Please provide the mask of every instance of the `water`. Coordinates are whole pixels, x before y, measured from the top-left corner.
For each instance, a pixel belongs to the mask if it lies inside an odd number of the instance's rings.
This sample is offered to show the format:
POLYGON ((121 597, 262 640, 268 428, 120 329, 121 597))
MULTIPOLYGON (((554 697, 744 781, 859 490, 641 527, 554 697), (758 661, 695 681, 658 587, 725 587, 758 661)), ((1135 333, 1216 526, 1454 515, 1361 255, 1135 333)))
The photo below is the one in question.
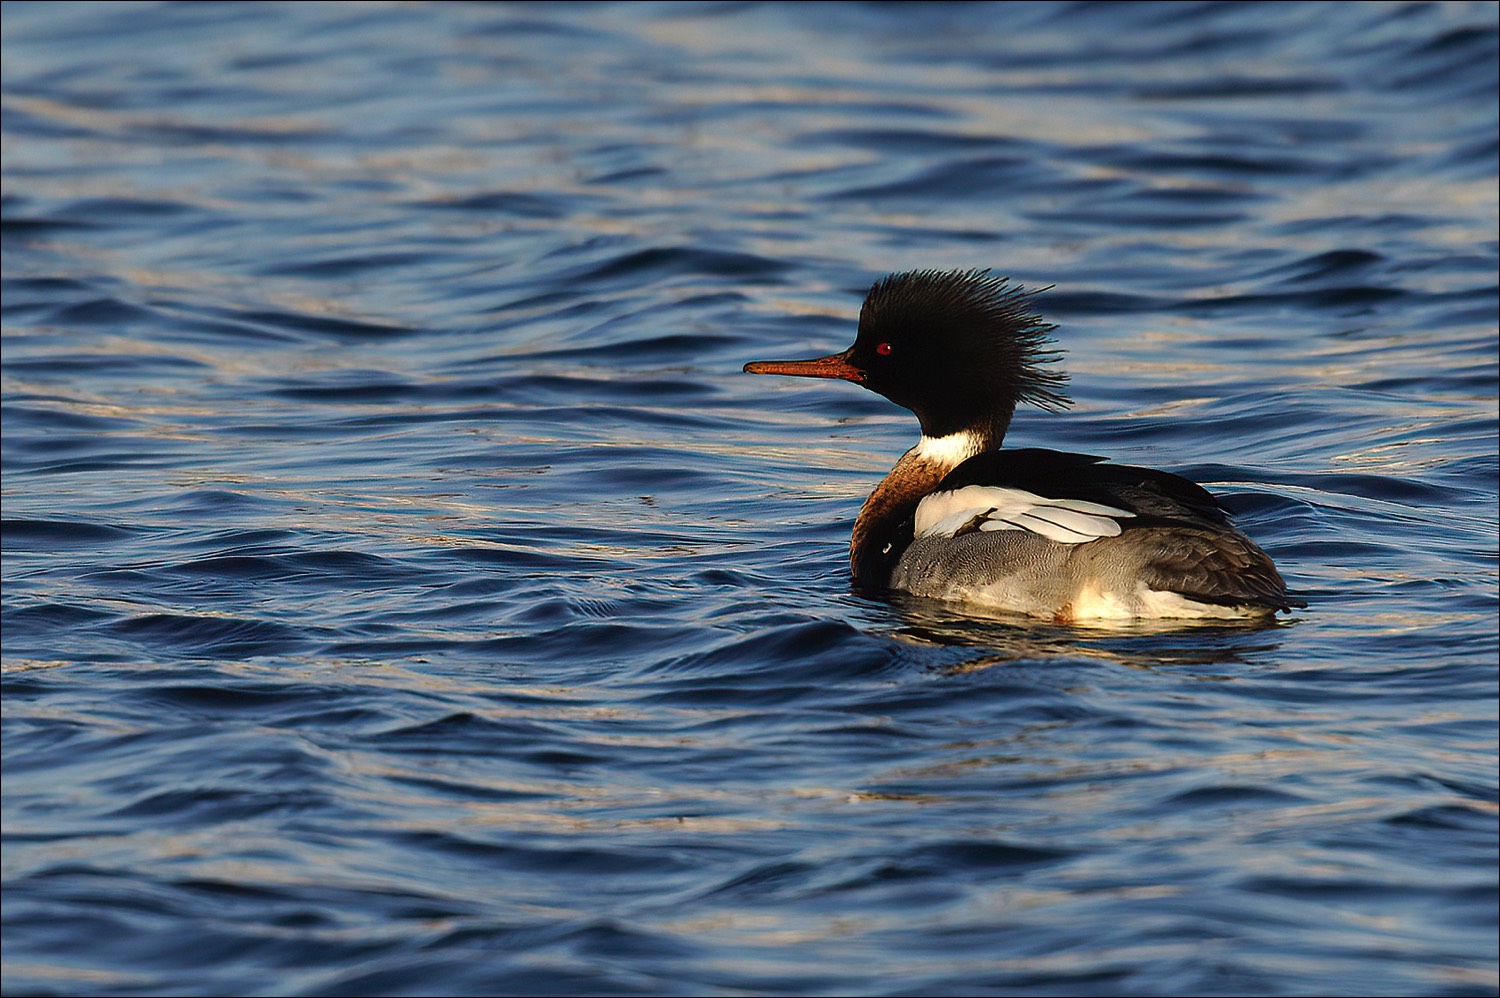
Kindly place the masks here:
POLYGON ((6 3, 4 10, 4 990, 6 994, 1013 995, 1480 995, 1496 993, 1496 21, 1494 4, 322 5, 6 3), (1040 287, 1072 372, 1073 412, 1022 412, 1009 442, 1105 455, 1189 474, 1224 496, 1311 606, 1269 628, 1069 629, 850 591, 846 542, 860 499, 916 435, 909 415, 851 386, 746 377, 743 362, 842 349, 868 283, 890 270, 984 266, 1040 287))

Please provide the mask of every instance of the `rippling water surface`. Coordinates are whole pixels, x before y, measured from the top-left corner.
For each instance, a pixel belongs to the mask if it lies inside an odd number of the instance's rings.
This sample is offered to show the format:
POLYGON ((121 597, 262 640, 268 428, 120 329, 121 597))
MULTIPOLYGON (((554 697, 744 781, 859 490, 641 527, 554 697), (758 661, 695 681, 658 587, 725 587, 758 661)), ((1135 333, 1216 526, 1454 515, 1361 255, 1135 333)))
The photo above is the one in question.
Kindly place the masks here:
POLYGON ((4 8, 4 989, 7 994, 1010 995, 1487 995, 1496 982, 1496 6, 1492 4, 6 4, 4 8), (863 289, 888 270, 985 266, 1037 287, 1069 357, 1076 409, 1019 416, 1010 443, 1081 451, 1188 473, 1224 496, 1311 606, 1269 628, 1072 629, 851 592, 845 546, 860 499, 916 434, 910 415, 850 386, 744 377, 746 359, 816 355, 847 344, 863 289))

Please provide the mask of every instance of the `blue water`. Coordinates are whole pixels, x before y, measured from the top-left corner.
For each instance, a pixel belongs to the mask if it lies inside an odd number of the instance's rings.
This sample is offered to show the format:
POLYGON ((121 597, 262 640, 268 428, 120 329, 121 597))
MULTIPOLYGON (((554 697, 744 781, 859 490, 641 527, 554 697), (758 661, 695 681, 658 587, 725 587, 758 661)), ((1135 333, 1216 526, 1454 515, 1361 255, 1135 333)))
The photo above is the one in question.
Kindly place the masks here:
POLYGON ((8 995, 1496 995, 1497 7, 1493 3, 519 4, 6 4, 3 17, 4 993, 8 995), (743 362, 841 350, 868 284, 889 270, 986 266, 1035 287, 1068 355, 1074 410, 1020 413, 1008 442, 1099 454, 1188 474, 1223 495, 1310 607, 1269 627, 1073 629, 851 591, 845 549, 858 503, 917 433, 910 415, 853 386, 744 376, 743 362))

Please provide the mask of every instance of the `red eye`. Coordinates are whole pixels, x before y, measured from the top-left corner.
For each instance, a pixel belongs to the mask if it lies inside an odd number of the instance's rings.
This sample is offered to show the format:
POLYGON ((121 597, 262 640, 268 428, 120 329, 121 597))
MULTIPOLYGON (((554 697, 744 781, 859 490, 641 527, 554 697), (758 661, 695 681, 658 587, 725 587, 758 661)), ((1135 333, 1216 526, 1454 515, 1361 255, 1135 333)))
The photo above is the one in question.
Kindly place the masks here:
POLYGON ((876 354, 882 356, 889 356, 892 352, 892 347, 890 343, 886 342, 882 342, 876 345, 875 350, 876 354))

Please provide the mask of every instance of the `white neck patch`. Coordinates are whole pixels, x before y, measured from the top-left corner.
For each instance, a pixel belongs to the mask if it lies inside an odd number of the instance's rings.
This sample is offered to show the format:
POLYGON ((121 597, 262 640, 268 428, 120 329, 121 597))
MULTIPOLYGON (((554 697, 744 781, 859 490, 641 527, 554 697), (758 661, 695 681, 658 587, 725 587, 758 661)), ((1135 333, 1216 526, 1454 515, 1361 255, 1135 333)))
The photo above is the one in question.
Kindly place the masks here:
POLYGON ((954 468, 969 458, 981 452, 984 443, 979 435, 969 430, 963 430, 941 437, 931 437, 923 435, 917 445, 907 452, 908 457, 948 469, 954 468))

